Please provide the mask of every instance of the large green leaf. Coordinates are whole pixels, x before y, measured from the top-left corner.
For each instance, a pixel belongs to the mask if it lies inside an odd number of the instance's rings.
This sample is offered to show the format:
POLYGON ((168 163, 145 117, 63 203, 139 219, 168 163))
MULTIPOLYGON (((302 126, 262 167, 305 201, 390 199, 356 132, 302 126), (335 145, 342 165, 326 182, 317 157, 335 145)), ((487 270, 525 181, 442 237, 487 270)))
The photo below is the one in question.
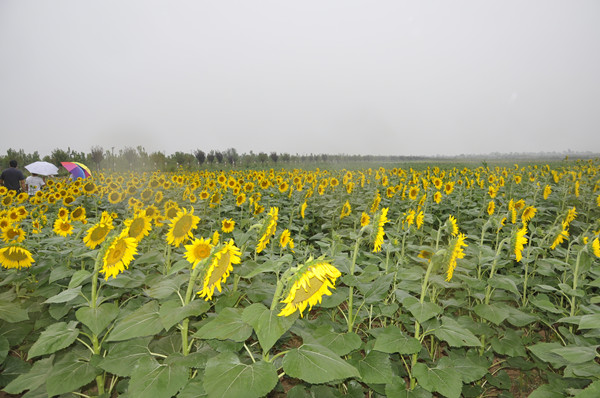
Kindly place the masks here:
POLYGON ((95 335, 100 335, 119 314, 119 309, 116 303, 104 303, 97 307, 98 308, 83 307, 77 310, 75 315, 77 319, 91 330, 95 335))
POLYGON ((34 390, 46 382, 47 377, 52 369, 52 363, 54 359, 54 355, 49 357, 41 359, 35 362, 28 373, 22 374, 10 382, 4 389, 4 391, 10 394, 19 394, 26 390, 34 390))
MULTIPOLYGON (((430 302, 421 302, 415 299, 413 303, 408 304, 407 308, 419 323, 422 323, 442 313, 443 309, 438 305, 434 303, 430 302)), ((406 299, 404 304, 406 305, 406 299)))
POLYGON ((80 295, 81 291, 81 286, 79 286, 74 288, 65 290, 58 294, 47 299, 44 303, 48 304, 55 303, 63 303, 68 302, 74 299, 80 295))
POLYGON ((406 335, 396 326, 386 326, 377 336, 374 347, 375 350, 391 354, 392 353, 399 353, 404 355, 418 353, 421 349, 421 344, 416 338, 406 335))
POLYGON ((298 378, 306 381, 310 383, 324 383, 336 380, 340 380, 352 377, 360 377, 360 374, 356 368, 346 362, 332 351, 323 346, 311 344, 304 344, 298 348, 288 351, 283 360, 283 369, 289 376, 298 378))
POLYGON ((0 301, 0 319, 10 323, 15 323, 23 321, 30 319, 29 318, 27 310, 22 308, 17 302, 7 301, 0 301))
POLYGON ((149 281, 150 287, 144 291, 148 296, 157 299, 164 299, 170 296, 178 291, 180 286, 182 285, 187 278, 184 274, 179 274, 174 277, 172 276, 160 276, 149 281))
POLYGON ((554 352, 554 350, 563 348, 562 344, 555 342, 550 343, 538 343, 534 345, 527 347, 530 351, 543 361, 551 364, 555 368, 559 368, 568 364, 568 362, 563 357, 558 354, 554 352))
POLYGON ((128 392, 130 396, 135 397, 169 398, 176 394, 179 390, 185 386, 188 380, 188 370, 185 366, 172 364, 160 364, 155 361, 142 361, 140 365, 133 370, 129 384, 128 392))
POLYGON ((262 361, 250 364, 241 363, 238 357, 232 353, 222 353, 217 356, 210 359, 207 364, 204 376, 204 388, 209 398, 256 398, 264 396, 270 392, 275 386, 278 380, 276 367, 271 363, 262 361))
POLYGON ((499 305, 481 303, 474 307, 474 311, 478 316, 495 324, 498 325, 503 321, 509 316, 509 311, 505 307, 497 306, 499 305))
POLYGON ((169 330, 174 325, 186 318, 194 316, 198 316, 206 312, 210 308, 210 304, 203 300, 193 300, 187 306, 182 306, 180 300, 171 300, 161 304, 159 312, 160 320, 165 330, 169 330))
POLYGON ((484 357, 476 354, 472 351, 468 351, 466 355, 454 354, 449 357, 444 357, 439 360, 437 367, 440 368, 451 368, 460 374, 461 380, 465 383, 471 383, 481 379, 488 373, 488 366, 491 365, 484 357))
POLYGON ((74 273, 69 283, 68 288, 71 289, 79 286, 83 284, 83 282, 90 278, 92 274, 90 271, 84 270, 79 270, 74 273))
POLYGON ((452 368, 430 368, 422 363, 417 363, 412 369, 414 375, 421 386, 428 391, 433 392, 437 392, 449 398, 459 398, 462 390, 462 383, 460 374, 452 368))
POLYGON ((77 350, 67 353, 62 359, 55 364, 46 382, 46 388, 49 396, 57 395, 69 392, 76 391, 81 387, 92 381, 102 371, 90 363, 90 353, 86 350, 81 351, 77 350))
POLYGON ((233 308, 228 307, 223 309, 217 316, 202 327, 194 334, 194 337, 205 339, 232 340, 238 342, 242 342, 248 339, 252 333, 252 326, 242 320, 242 315, 243 309, 233 308))
POLYGON ((68 322, 70 323, 61 322, 50 325, 40 336, 30 349, 28 353, 28 358, 31 359, 43 355, 53 353, 67 347, 73 343, 79 335, 78 322, 74 321, 68 322))
POLYGON ((127 377, 131 376, 133 370, 138 363, 145 359, 152 358, 148 347, 151 337, 144 337, 118 343, 111 347, 108 354, 100 361, 98 366, 110 373, 123 377, 127 377))
POLYGON ((442 317, 442 326, 434 330, 434 335, 441 340, 445 341, 452 347, 474 346, 477 347, 481 346, 481 343, 475 335, 467 329, 459 325, 457 322, 450 318, 446 317, 442 317))
POLYGON ((115 327, 109 335, 106 341, 120 341, 140 337, 154 335, 161 331, 163 327, 160 321, 159 314, 158 303, 155 301, 151 301, 116 323, 115 327))
POLYGON ((10 344, 7 338, 1 335, 0 336, 0 364, 2 363, 8 354, 10 348, 10 344))
POLYGON ((278 316, 276 311, 271 311, 265 306, 259 303, 255 303, 244 309, 242 316, 242 320, 252 326, 259 340, 261 346, 264 353, 268 352, 282 335, 290 328, 298 317, 296 312, 292 316, 286 317, 282 317, 278 316))
POLYGON ((305 342, 309 343, 311 342, 315 342, 320 345, 327 347, 339 356, 344 356, 357 349, 361 346, 362 342, 359 336, 353 332, 346 332, 340 333, 330 330, 329 326, 324 326, 318 328, 310 333, 310 335, 303 338, 305 342))
POLYGON ((579 323, 579 329, 596 329, 600 328, 600 314, 588 314, 590 315, 585 315, 581 317, 581 319, 579 323))
POLYGON ((574 398, 596 398, 600 396, 600 380, 596 380, 589 385, 584 389, 575 395, 574 398))
POLYGON ((372 350, 363 358, 357 361, 348 360, 350 363, 357 368, 361 376, 361 382, 375 384, 387 384, 394 375, 392 368, 390 359, 388 354, 378 351, 372 350))
POLYGON ((593 360, 597 355, 596 350, 598 346, 590 346, 586 347, 574 345, 569 346, 557 348, 551 350, 552 353, 557 354, 566 360, 571 363, 577 364, 582 363, 593 360))

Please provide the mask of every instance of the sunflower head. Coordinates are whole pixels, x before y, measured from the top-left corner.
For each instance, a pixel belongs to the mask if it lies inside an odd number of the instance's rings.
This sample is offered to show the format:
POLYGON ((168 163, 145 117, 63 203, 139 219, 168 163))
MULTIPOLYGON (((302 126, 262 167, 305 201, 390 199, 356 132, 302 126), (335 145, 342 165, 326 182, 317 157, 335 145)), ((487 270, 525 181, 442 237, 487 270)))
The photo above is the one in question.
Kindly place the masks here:
POLYGON ((209 239, 199 238, 201 239, 196 238, 189 244, 185 246, 186 251, 184 257, 192 264, 193 268, 201 261, 209 257, 211 253, 213 246, 209 239))
POLYGON ((207 301, 211 299, 214 293, 215 287, 220 293, 222 289, 221 283, 225 283, 230 273, 233 269, 233 265, 240 264, 241 260, 240 258, 241 254, 240 249, 235 246, 233 239, 232 238, 229 242, 216 249, 213 256, 209 261, 210 263, 203 279, 203 289, 197 294, 201 297, 204 297, 207 301))
POLYGON ((15 268, 17 269, 30 267, 35 261, 29 251, 23 247, 19 245, 12 245, 0 249, 0 265, 5 268, 15 268))
POLYGON ((167 233, 166 238, 168 243, 176 247, 177 247, 187 239, 193 236, 192 232, 197 226, 200 220, 201 219, 193 214, 194 210, 193 208, 188 212, 185 208, 179 211, 171 221, 171 225, 167 233))
POLYGON ((310 311, 315 304, 321 303, 323 295, 332 295, 330 289, 335 289, 335 281, 342 275, 336 268, 324 259, 318 259, 316 260, 310 260, 302 266, 296 268, 295 273, 288 281, 289 289, 286 298, 280 302, 286 304, 284 308, 280 311, 279 316, 289 316, 299 310, 301 316, 308 305, 310 311))

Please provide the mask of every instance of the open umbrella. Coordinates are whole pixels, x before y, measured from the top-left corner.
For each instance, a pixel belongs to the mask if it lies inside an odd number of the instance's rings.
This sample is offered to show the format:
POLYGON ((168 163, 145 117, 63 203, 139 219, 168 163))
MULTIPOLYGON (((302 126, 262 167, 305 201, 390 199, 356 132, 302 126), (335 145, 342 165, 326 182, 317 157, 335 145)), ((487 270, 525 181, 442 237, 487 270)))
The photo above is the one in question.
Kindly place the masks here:
POLYGON ((84 179, 91 176, 91 172, 89 168, 83 164, 78 162, 61 162, 62 165, 71 173, 73 180, 80 178, 84 179))
POLYGON ((53 164, 48 162, 42 161, 37 161, 27 165, 23 167, 27 170, 32 174, 36 174, 45 176, 54 175, 58 174, 58 168, 53 164))

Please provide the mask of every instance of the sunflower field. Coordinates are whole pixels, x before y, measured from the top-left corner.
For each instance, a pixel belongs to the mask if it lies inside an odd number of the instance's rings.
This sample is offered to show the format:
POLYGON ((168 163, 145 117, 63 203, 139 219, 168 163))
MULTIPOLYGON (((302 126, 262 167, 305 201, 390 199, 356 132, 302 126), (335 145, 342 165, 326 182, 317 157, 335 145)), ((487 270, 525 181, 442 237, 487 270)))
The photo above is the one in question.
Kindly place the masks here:
POLYGON ((0 188, 0 387, 6 396, 39 397, 289 397, 520 397, 600 397, 600 162, 580 160, 541 165, 345 169, 339 170, 237 170, 166 173, 95 173, 94 177, 78 181, 52 180, 33 197, 0 188))

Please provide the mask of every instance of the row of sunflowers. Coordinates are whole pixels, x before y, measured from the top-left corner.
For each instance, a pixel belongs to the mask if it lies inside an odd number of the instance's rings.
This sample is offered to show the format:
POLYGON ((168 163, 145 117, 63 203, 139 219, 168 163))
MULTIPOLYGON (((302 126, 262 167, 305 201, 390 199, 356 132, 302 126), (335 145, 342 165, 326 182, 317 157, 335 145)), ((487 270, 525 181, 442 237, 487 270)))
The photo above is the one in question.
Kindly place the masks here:
POLYGON ((0 188, 1 271, 0 294, 0 386, 8 393, 29 396, 97 396, 220 397, 377 395, 400 396, 464 396, 542 394, 559 391, 562 396, 600 393, 600 365, 596 362, 600 323, 597 290, 600 285, 600 182, 598 161, 577 161, 551 165, 458 167, 383 168, 352 170, 241 170, 164 173, 96 173, 93 179, 70 181, 50 179, 44 189, 31 196, 0 188))

